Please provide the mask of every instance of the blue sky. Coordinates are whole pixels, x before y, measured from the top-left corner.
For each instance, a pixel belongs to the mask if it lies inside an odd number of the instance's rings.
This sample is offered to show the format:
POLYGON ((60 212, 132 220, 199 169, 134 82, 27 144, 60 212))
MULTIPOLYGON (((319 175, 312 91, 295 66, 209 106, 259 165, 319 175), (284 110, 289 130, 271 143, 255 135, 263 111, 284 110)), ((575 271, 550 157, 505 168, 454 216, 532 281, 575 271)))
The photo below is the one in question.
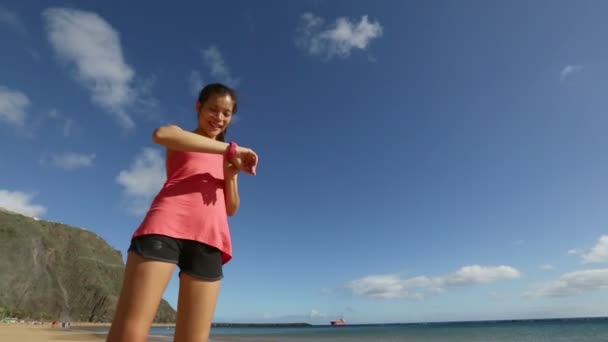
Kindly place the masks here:
MULTIPOLYGON (((168 6, 159 1, 87 3, 54 1, 5 1, 0 7, 0 66, 0 206, 31 215, 90 229, 125 254, 130 237, 164 178, 162 150, 151 141, 151 130, 169 122, 193 129, 195 90, 206 82, 221 81, 235 86, 240 93, 240 113, 228 137, 256 150, 261 158, 257 177, 241 176, 241 210, 231 221, 235 257, 225 268, 225 279, 216 315, 217 321, 304 321, 321 325, 341 315, 353 323, 398 322, 605 315, 608 253, 608 159, 605 154, 608 98, 608 46, 605 38, 608 3, 584 1, 464 1, 381 1, 266 1, 262 4, 243 1, 178 2, 168 6)), ((179 281, 175 275, 164 297, 175 306, 179 281)))

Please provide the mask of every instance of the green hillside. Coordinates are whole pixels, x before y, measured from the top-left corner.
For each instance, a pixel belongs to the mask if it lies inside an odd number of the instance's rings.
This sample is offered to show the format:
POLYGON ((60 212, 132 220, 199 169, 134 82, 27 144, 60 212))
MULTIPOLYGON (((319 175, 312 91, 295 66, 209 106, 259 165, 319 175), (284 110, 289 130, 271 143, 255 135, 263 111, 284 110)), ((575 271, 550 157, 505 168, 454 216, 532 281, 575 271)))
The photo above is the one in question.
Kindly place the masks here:
MULTIPOLYGON (((120 251, 114 249, 101 238, 90 231, 57 223, 40 220, 10 212, 0 210, 0 316, 11 315, 26 319, 52 319, 87 322, 109 322, 112 318, 122 281, 124 264, 120 251)), ((170 323, 175 321, 176 311, 163 299, 154 322, 161 323, 170 323)))

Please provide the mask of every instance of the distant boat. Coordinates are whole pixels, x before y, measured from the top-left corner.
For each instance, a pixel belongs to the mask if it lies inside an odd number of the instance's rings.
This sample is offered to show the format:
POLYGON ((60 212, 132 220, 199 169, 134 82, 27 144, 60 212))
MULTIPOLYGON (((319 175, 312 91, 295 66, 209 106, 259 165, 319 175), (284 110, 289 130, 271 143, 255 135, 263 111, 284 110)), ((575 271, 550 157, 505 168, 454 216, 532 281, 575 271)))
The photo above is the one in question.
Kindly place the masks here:
POLYGON ((346 321, 342 318, 339 319, 331 321, 331 325, 334 326, 342 326, 346 325, 346 321))

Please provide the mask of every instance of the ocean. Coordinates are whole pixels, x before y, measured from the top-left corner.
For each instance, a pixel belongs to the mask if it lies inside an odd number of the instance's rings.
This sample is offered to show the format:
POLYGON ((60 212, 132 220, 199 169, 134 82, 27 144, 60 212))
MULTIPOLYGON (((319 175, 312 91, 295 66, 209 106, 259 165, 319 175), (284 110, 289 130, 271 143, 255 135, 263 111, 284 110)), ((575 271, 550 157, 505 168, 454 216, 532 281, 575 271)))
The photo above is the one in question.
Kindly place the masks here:
MULTIPOLYGON (((238 327, 234 328, 220 327, 212 328, 211 341, 252 341, 301 342, 305 341, 368 342, 483 342, 593 342, 608 341, 608 318, 589 318, 585 319, 557 319, 479 322, 431 323, 399 324, 373 325, 352 325, 339 327, 323 326, 301 327, 279 327, 275 328, 261 327, 238 327)), ((156 336, 160 340, 169 340, 173 333, 173 328, 153 328, 150 334, 156 336)))

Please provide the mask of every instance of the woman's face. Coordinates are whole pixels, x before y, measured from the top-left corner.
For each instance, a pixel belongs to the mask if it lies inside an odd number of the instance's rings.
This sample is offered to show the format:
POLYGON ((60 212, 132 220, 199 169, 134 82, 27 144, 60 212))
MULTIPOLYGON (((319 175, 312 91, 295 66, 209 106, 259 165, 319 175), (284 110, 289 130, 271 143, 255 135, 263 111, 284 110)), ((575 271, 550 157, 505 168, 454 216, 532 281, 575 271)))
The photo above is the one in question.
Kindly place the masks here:
POLYGON ((225 131, 232 119, 232 112, 234 105, 233 98, 227 94, 225 95, 211 95, 203 105, 197 101, 196 104, 196 108, 199 115, 199 131, 204 135, 215 140, 218 135, 225 131))

